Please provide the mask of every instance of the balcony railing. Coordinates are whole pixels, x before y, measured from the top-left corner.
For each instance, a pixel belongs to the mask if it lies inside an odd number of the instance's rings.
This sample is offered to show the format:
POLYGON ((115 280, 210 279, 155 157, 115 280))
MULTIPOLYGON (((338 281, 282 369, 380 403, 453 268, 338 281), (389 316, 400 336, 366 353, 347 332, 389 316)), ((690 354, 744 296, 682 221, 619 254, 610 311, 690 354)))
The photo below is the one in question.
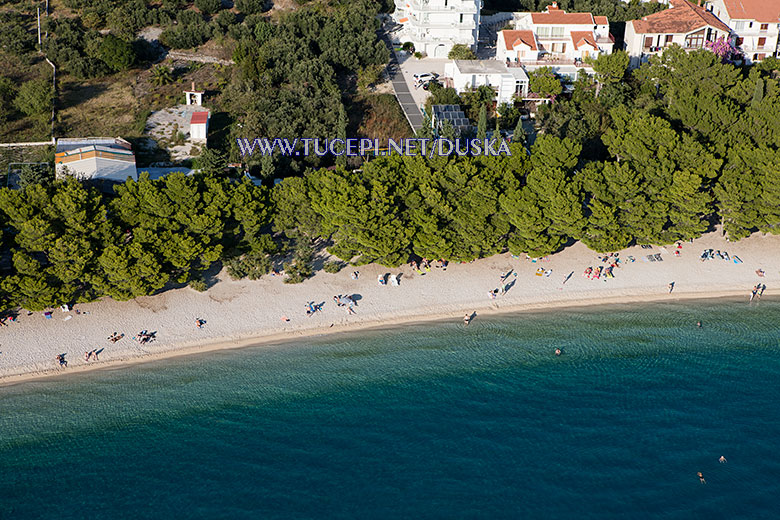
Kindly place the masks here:
POLYGON ((587 67, 589 66, 581 61, 583 60, 567 59, 559 59, 549 58, 551 59, 534 60, 526 59, 522 59, 518 62, 513 62, 507 63, 507 67, 521 67, 525 65, 529 65, 534 66, 539 65, 543 66, 566 65, 573 65, 577 67, 587 67))
POLYGON ((464 13, 477 13, 477 8, 473 1, 463 0, 450 0, 447 6, 439 5, 432 5, 424 0, 407 0, 412 8, 418 11, 425 12, 448 12, 455 11, 464 13))

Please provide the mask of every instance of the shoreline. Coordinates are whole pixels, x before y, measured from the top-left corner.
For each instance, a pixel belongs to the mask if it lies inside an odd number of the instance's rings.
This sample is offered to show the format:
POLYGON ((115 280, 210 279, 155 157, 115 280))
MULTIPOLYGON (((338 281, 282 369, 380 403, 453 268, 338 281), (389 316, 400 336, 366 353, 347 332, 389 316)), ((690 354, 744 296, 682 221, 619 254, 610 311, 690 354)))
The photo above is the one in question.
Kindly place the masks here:
MULTIPOLYGON (((343 334, 387 328, 395 328, 405 325, 439 322, 450 319, 461 322, 461 314, 455 312, 417 316, 409 316, 389 321, 378 318, 372 320, 329 326, 325 328, 306 328, 294 331, 252 335, 237 338, 225 337, 212 338, 189 344, 185 343, 167 345, 166 350, 113 359, 102 362, 79 365, 64 369, 54 368, 47 370, 0 376, 0 387, 12 386, 18 384, 67 376, 74 373, 81 374, 104 370, 114 370, 173 358, 193 356, 213 352, 258 347, 277 347, 307 338, 336 336, 343 334)), ((520 305, 475 307, 476 319, 482 316, 505 316, 549 310, 581 309, 587 307, 654 303, 692 301, 710 301, 714 299, 736 299, 744 295, 741 291, 682 292, 671 298, 668 294, 648 295, 630 295, 617 301, 607 301, 602 298, 533 303, 520 305)))
MULTIPOLYGON (((584 275, 587 268, 605 267, 613 262, 577 243, 552 256, 532 261, 505 253, 467 263, 416 271, 407 266, 391 269, 374 264, 357 267, 348 266, 335 274, 319 271, 300 284, 284 284, 281 276, 267 276, 255 281, 229 279, 224 269, 204 293, 185 287, 123 302, 107 299, 76 305, 74 310, 53 309, 49 314, 20 312, 17 320, 0 329, 0 386, 37 379, 61 376, 212 351, 284 343, 316 336, 452 319, 460 323, 465 313, 475 311, 482 316, 565 308, 699 299, 740 298, 747 304, 752 286, 767 284, 769 299, 780 285, 780 236, 757 234, 732 244, 715 232, 675 249, 671 246, 647 249, 635 246, 619 252, 622 262, 615 267, 610 278, 593 279, 584 275), (722 250, 740 258, 740 263, 718 259, 701 261, 702 250, 722 250), (333 297, 348 294, 355 300, 355 316, 333 303, 333 297), (140 331, 156 332, 155 341, 143 346, 131 339, 140 331), (376 279, 398 274, 401 283, 380 285, 376 279), (85 362, 84 352, 99 350, 100 361, 85 362), (54 359, 59 354, 67 355, 68 369, 59 368, 54 359), (323 309, 308 317, 305 311, 310 303, 323 309), (113 330, 125 337, 114 343, 107 341, 113 330), (505 283, 504 295, 490 295, 505 283), (351 277, 353 269, 361 272, 357 280, 351 277), (197 319, 206 322, 202 328, 196 327, 197 319), (668 287, 674 281, 674 290, 670 295, 668 287)), ((316 261, 329 260, 321 251, 316 261)))

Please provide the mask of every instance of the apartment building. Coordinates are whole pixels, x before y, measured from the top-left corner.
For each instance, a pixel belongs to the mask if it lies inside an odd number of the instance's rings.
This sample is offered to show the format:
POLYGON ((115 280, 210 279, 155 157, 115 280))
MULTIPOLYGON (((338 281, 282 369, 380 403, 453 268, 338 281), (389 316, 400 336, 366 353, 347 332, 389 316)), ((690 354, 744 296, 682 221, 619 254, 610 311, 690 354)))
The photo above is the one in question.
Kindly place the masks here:
POLYGON ((608 19, 604 16, 594 16, 590 13, 567 13, 554 2, 543 12, 514 13, 512 22, 513 28, 498 32, 496 59, 510 66, 521 66, 528 71, 547 65, 560 74, 574 77, 579 69, 585 68, 589 72, 593 71, 583 62, 585 58, 612 53, 615 38, 610 34, 608 19))
POLYGON ((767 57, 777 57, 780 50, 780 0, 709 0, 706 4, 706 8, 730 27, 735 46, 742 52, 747 63, 751 63, 760 61, 767 57))
POLYGON ((703 7, 687 0, 670 0, 669 8, 640 19, 626 22, 624 38, 627 52, 631 59, 631 67, 637 67, 654 55, 660 53, 669 46, 677 44, 689 51, 706 48, 706 44, 722 37, 728 40, 730 36, 730 28, 714 14, 703 7))
POLYGON ((393 43, 402 43, 410 41, 415 45, 415 50, 436 58, 446 58, 454 44, 463 44, 476 51, 480 19, 480 11, 483 0, 397 0, 393 19, 403 27, 392 35, 393 43))

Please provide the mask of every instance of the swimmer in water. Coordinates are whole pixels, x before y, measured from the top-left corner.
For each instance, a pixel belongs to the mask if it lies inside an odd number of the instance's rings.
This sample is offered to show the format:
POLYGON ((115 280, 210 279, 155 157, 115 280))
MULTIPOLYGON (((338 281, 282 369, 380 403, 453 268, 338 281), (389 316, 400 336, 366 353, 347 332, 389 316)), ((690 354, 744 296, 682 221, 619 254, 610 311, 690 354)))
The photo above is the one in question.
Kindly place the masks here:
POLYGON ((701 321, 697 321, 697 327, 701 328, 702 327, 702 323, 701 321))
POLYGON ((726 456, 720 456, 719 461, 721 463, 726 463, 727 461, 725 457, 726 456))
POLYGON ((706 482, 703 476, 702 472, 697 472, 697 476, 699 477, 702 484, 705 484, 706 482))
POLYGON ((555 350, 555 354, 556 356, 560 356, 562 354, 562 350, 560 348, 556 348, 555 350))

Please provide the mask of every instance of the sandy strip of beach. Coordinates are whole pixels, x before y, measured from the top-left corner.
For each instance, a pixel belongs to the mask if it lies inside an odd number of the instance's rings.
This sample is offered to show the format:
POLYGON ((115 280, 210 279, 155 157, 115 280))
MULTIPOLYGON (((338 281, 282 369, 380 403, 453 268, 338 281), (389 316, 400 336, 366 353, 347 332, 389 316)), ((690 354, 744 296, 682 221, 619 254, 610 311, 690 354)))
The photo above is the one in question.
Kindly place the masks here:
POLYGON ((54 375, 63 375, 194 353, 262 344, 275 344, 323 334, 430 320, 462 320, 465 313, 476 312, 476 320, 482 315, 608 303, 625 303, 704 298, 738 297, 748 306, 752 287, 762 283, 767 286, 764 297, 775 295, 780 285, 780 236, 755 235, 736 243, 728 243, 719 233, 711 233, 691 243, 684 243, 676 256, 674 246, 646 248, 634 247, 619 252, 621 261, 612 278, 595 280, 582 276, 585 268, 605 266, 598 255, 579 243, 541 262, 504 254, 466 264, 449 264, 446 269, 433 267, 419 274, 407 265, 393 270, 376 265, 344 268, 339 274, 321 272, 300 284, 284 284, 281 276, 267 276, 257 281, 232 281, 223 271, 215 284, 202 294, 188 288, 170 290, 158 295, 121 303, 108 299, 76 306, 68 312, 53 308, 50 320, 41 312, 20 311, 17 320, 0 329, 0 385, 54 375), (354 316, 333 302, 334 295, 352 295, 356 302, 354 316), (730 259, 699 260, 704 249, 727 251, 730 259), (500 276, 510 271, 507 292, 491 300, 488 292, 501 287, 500 276), (156 341, 142 345, 131 338, 143 330, 156 332, 156 341), (386 274, 401 275, 399 285, 378 285, 377 276, 386 274), (322 310, 309 317, 306 313, 307 303, 324 304, 322 310), (84 352, 99 350, 99 361, 85 361, 84 352), (64 353, 69 367, 60 369, 55 357, 64 353), (116 331, 125 336, 115 343, 106 339, 116 331), (663 261, 649 262, 646 256, 659 253, 663 261), (540 268, 550 272, 548 277, 535 275, 540 268), (356 281, 350 276, 356 269, 360 274, 356 281), (197 318, 206 321, 200 329, 196 324, 197 318), (669 284, 674 282, 673 292, 669 293, 669 284))

